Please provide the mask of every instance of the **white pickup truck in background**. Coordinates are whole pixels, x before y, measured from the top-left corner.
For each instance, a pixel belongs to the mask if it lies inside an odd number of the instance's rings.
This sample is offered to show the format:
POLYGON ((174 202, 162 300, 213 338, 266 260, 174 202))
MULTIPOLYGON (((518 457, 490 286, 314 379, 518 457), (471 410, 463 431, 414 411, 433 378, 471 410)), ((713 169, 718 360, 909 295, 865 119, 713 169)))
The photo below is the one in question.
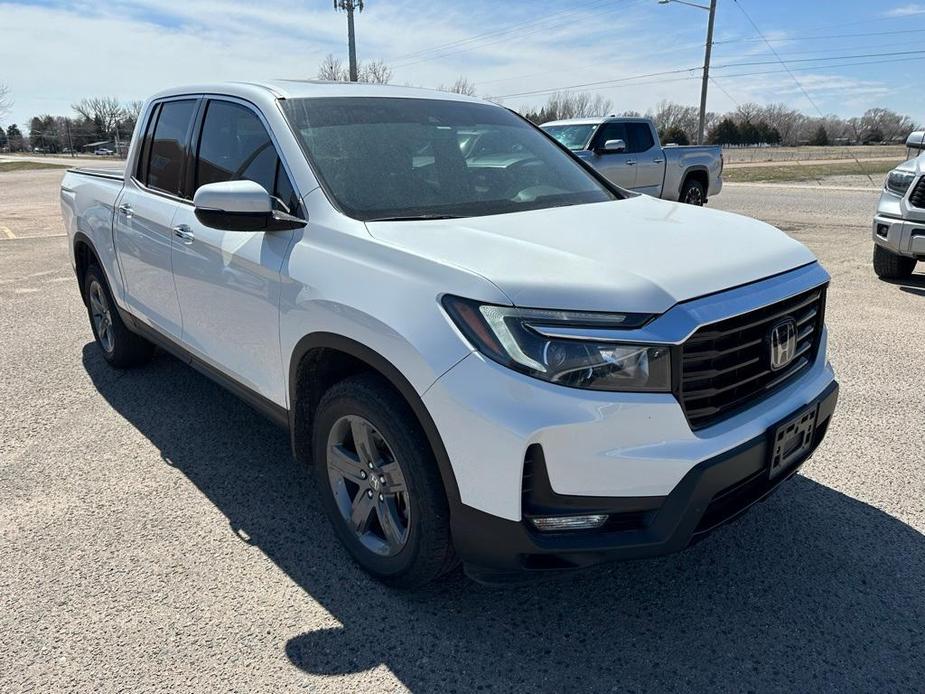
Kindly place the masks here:
POLYGON ((712 145, 694 146, 661 145, 657 130, 649 118, 615 117, 594 117, 545 122, 540 127, 614 183, 626 189, 674 201, 697 205, 704 205, 709 198, 720 193, 722 188, 723 157, 721 147, 712 145))

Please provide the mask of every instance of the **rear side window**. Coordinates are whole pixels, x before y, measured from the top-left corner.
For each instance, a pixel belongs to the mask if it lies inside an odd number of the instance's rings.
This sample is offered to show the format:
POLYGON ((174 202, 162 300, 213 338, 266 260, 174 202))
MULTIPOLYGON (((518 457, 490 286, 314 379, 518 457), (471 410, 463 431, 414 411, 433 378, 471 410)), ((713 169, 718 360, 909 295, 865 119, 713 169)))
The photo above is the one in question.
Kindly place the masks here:
POLYGON ((640 153, 645 152, 652 148, 655 143, 649 126, 644 123, 627 123, 628 138, 627 148, 628 153, 640 153))
POLYGON ((194 189, 206 184, 235 180, 251 180, 261 185, 271 194, 279 198, 293 211, 298 207, 298 200, 290 183, 272 141, 262 123, 252 110, 235 103, 213 99, 208 105, 199 142, 194 189))
POLYGON ((181 183, 187 152, 187 143, 189 130, 196 104, 195 100, 165 101, 161 106, 154 129, 148 160, 148 168, 145 182, 151 188, 175 195, 181 195, 182 190, 181 183))

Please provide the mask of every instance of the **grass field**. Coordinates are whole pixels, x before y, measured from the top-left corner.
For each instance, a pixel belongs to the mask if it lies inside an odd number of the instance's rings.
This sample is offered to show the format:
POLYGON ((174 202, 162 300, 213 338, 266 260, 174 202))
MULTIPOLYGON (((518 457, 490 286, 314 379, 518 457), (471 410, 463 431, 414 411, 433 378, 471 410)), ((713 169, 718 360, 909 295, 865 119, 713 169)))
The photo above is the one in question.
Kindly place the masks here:
POLYGON ((27 170, 52 169, 69 168, 68 165, 40 162, 26 161, 0 161, 0 172, 20 171, 27 170))
POLYGON ((868 162, 864 161, 834 164, 807 164, 780 166, 769 166, 757 168, 738 168, 726 169, 723 174, 724 181, 731 182, 789 182, 814 181, 833 176, 845 176, 870 175, 876 184, 880 184, 885 174, 897 166, 902 160, 884 161, 868 162))
POLYGON ((727 163, 733 163, 787 161, 803 161, 817 159, 829 160, 834 159, 845 159, 855 157, 862 159, 881 157, 895 157, 899 159, 905 159, 906 148, 902 145, 871 145, 867 146, 812 146, 790 147, 736 147, 724 148, 723 153, 727 163))

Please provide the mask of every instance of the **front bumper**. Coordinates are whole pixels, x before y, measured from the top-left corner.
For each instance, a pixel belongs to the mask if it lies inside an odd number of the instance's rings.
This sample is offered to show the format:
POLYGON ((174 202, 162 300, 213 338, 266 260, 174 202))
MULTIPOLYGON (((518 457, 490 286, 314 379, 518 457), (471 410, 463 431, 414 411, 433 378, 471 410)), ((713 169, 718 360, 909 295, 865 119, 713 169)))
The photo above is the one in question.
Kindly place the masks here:
MULTIPOLYGON (((781 474, 771 479, 768 472, 772 426, 764 433, 724 453, 695 465, 667 496, 600 498, 558 496, 544 488, 542 498, 553 506, 583 512, 606 512, 611 514, 609 523, 599 530, 544 533, 534 530, 525 522, 504 519, 462 504, 452 510, 452 529, 456 547, 469 575, 477 581, 493 583, 519 579, 526 572, 545 572, 584 567, 607 561, 645 558, 678 552, 772 493, 783 481, 790 478, 809 457, 825 436, 837 401, 839 385, 833 380, 823 392, 807 405, 818 406, 813 440, 810 448, 781 474)), ((544 479, 545 463, 541 454, 534 461, 534 478, 544 479)), ((776 424, 782 423, 805 406, 801 404, 776 424)))
POLYGON ((874 242, 895 254, 910 257, 925 258, 925 221, 911 221, 878 214, 873 220, 873 238, 874 242))

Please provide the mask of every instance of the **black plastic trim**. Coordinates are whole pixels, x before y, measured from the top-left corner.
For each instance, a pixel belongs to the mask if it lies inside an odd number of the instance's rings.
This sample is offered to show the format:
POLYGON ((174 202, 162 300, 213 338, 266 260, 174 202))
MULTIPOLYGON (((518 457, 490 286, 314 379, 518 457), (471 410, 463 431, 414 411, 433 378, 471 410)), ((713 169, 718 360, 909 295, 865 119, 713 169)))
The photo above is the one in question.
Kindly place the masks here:
MULTIPOLYGON (((721 525, 734 519, 777 489, 781 483, 794 475, 823 439, 837 402, 839 384, 833 381, 817 398, 796 408, 764 433, 723 454, 702 462, 691 469, 651 515, 643 528, 613 530, 607 526, 600 530, 542 533, 530 528, 526 522, 505 519, 459 504, 451 518, 454 542, 468 574, 477 581, 494 583, 523 580, 525 573, 586 567, 608 561, 654 557, 678 552, 721 525), (747 497, 726 515, 702 528, 701 523, 712 501, 767 472, 771 432, 802 409, 818 405, 816 433, 812 448, 785 473, 773 479, 766 479, 752 496, 747 497)), ((636 504, 643 508, 652 498, 611 498, 611 506, 628 508, 636 504)))
MULTIPOLYGON (((421 398, 415 389, 399 370, 384 357, 363 344, 341 335, 324 332, 317 332, 304 336, 295 346, 290 359, 289 374, 290 431, 294 437, 297 431, 294 418, 299 409, 298 404, 300 395, 298 385, 299 366, 306 354, 313 349, 322 348, 340 351, 365 363, 384 377, 403 397, 411 408, 423 430, 437 462, 451 509, 451 514, 461 505, 458 485, 446 450, 436 426, 421 398)), ((293 440, 293 451, 297 450, 295 440, 293 440)))

